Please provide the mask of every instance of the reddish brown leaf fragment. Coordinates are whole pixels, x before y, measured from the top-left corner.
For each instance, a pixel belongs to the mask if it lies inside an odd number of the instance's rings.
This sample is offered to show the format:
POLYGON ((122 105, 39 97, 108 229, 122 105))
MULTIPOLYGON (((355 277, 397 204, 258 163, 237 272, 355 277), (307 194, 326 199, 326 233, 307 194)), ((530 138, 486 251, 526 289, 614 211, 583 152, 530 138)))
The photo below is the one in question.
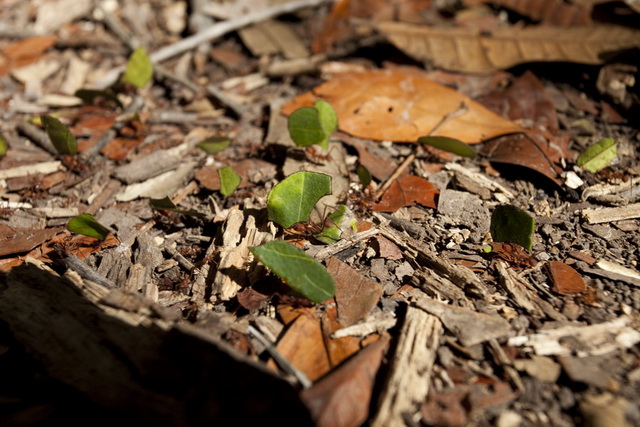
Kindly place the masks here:
POLYGON ((542 126, 552 131, 558 130, 558 120, 553 102, 540 81, 532 72, 528 71, 516 79, 513 83, 503 94, 501 101, 506 109, 507 116, 513 120, 529 120, 538 126, 542 126))
POLYGON ((300 396, 311 412, 317 426, 326 427, 339 426, 343 427, 358 426, 362 425, 368 417, 369 408, 375 377, 388 344, 388 337, 384 337, 374 343, 369 345, 317 383, 312 387, 302 392, 300 396))
POLYGON ((554 292, 564 295, 573 295, 586 292, 587 288, 584 280, 577 271, 563 262, 559 261, 550 261, 546 263, 546 268, 552 282, 554 292))
POLYGON ((307 309, 302 312, 291 325, 284 335, 277 344, 277 350, 310 380, 315 381, 327 373, 331 368, 324 342, 322 330, 319 319, 315 316, 315 311, 307 309))
POLYGON ((337 317, 337 311, 335 306, 329 306, 323 316, 321 322, 330 364, 333 369, 345 360, 359 351, 360 347, 359 339, 355 337, 350 336, 339 338, 331 338, 331 334, 342 328, 346 325, 339 321, 337 317))
POLYGON ((338 313, 338 319, 347 326, 351 325, 366 317, 369 313, 377 304, 383 292, 382 286, 373 280, 368 279, 361 275, 355 270, 343 262, 332 256, 327 262, 327 269, 334 279, 336 286, 336 292, 335 296, 338 313))
POLYGON ((435 209, 436 205, 435 196, 440 193, 435 186, 424 178, 408 175, 400 177, 393 182, 383 196, 380 202, 373 205, 373 211, 386 212, 394 212, 403 207, 418 204, 435 209))
POLYGON ((57 42, 58 36, 46 35, 48 36, 38 36, 32 37, 12 43, 4 47, 1 51, 2 55, 0 58, 0 76, 7 74, 12 69, 23 67, 37 61, 41 57, 43 53, 57 42))
POLYGON ((249 310, 255 310, 261 307, 264 302, 270 299, 270 296, 258 292, 252 288, 247 288, 237 293, 237 298, 239 303, 245 308, 249 310))
POLYGON ((537 260, 532 256, 528 254, 525 248, 518 244, 506 242, 492 242, 491 244, 492 250, 489 255, 493 257, 498 258, 508 263, 513 267, 532 267, 537 264, 537 260))
MULTIPOLYGON (((276 167, 271 163, 258 159, 252 158, 236 162, 230 165, 233 169, 242 179, 238 188, 245 188, 262 181, 274 177, 276 173, 276 167)), ((222 165, 210 165, 202 167, 195 175, 196 179, 207 189, 213 191, 218 191, 220 187, 219 175, 217 171, 222 167, 228 165, 225 163, 222 165)))

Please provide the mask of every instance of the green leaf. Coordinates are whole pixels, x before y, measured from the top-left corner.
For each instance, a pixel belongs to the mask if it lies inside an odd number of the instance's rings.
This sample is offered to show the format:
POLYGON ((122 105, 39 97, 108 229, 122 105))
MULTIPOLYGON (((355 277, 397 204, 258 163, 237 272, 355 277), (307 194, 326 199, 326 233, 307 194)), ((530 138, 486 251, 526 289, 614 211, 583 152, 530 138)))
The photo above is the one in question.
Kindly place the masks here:
POLYGON ((270 192, 267 199, 267 207, 269 216, 269 220, 273 221, 285 228, 289 228, 295 223, 308 220, 310 214, 313 208, 320 198, 331 193, 331 177, 327 175, 319 173, 302 171, 294 173, 275 186, 270 192))
POLYGON ((112 106, 116 108, 123 108, 122 104, 115 94, 113 92, 106 90, 80 89, 75 92, 75 96, 81 99, 85 104, 92 105, 96 104, 108 106, 112 106))
POLYGON ((321 124, 319 111, 315 108, 311 107, 302 107, 291 114, 288 119, 288 127, 290 135, 295 144, 302 147, 311 146, 315 144, 320 144, 327 138, 321 124))
POLYGON ((67 230, 76 233, 103 240, 107 237, 110 231, 93 218, 93 216, 89 214, 81 214, 69 220, 66 226, 67 230))
POLYGON ((320 303, 333 297, 335 293, 335 284, 332 277, 322 265, 299 249, 288 243, 281 241, 271 241, 260 246, 249 249, 255 257, 289 285, 292 289, 314 302, 320 303))
POLYGON ((149 202, 152 209, 159 210, 169 211, 187 215, 197 217, 205 217, 205 215, 197 211, 189 209, 189 210, 179 208, 173 203, 169 197, 166 197, 162 199, 150 199, 149 202))
POLYGON ((469 145, 459 140, 450 137, 434 136, 426 136, 418 139, 418 143, 423 144, 464 157, 474 158, 476 154, 475 150, 469 145))
POLYGON ((344 205, 340 205, 337 209, 326 218, 322 231, 314 236, 318 241, 328 244, 335 243, 347 235, 353 235, 357 230, 357 222, 354 213, 344 205))
POLYGON ((577 165, 587 171, 594 173, 610 165, 617 156, 617 142, 612 138, 604 138, 595 144, 589 147, 581 154, 577 160, 577 165))
POLYGON ((140 47, 133 51, 129 58, 126 68, 122 77, 121 81, 125 83, 129 83, 138 88, 141 88, 149 82, 153 75, 153 65, 149 58, 145 49, 140 47))
POLYGON ((226 197, 230 196, 233 193, 240 183, 242 179, 231 167, 224 167, 226 168, 219 169, 218 172, 220 180, 220 189, 221 193, 226 197))
POLYGON ((532 237, 535 227, 535 219, 526 212, 512 205, 504 205, 496 207, 492 215, 490 229, 491 236, 495 242, 508 242, 518 244, 529 250, 532 248, 532 237))
POLYGON ((8 148, 8 144, 3 134, 1 132, 0 134, 0 156, 4 156, 5 155, 8 148))
POLYGON ((359 164, 356 169, 356 173, 363 187, 366 187, 371 183, 372 179, 371 173, 369 171, 364 165, 360 164, 359 164))
POLYGON ((332 106, 327 102, 321 99, 316 102, 314 107, 318 112, 320 122, 325 138, 318 144, 327 152, 329 147, 328 147, 330 136, 338 128, 338 118, 336 113, 332 106))
POLYGON ((220 136, 214 136, 206 139, 197 144, 197 146, 209 154, 216 154, 220 152, 229 146, 231 141, 228 137, 220 136))
POLYGON ((73 155, 77 153, 77 143, 76 139, 65 125, 57 119, 51 116, 41 116, 40 118, 46 132, 52 143, 59 154, 68 154, 73 155))

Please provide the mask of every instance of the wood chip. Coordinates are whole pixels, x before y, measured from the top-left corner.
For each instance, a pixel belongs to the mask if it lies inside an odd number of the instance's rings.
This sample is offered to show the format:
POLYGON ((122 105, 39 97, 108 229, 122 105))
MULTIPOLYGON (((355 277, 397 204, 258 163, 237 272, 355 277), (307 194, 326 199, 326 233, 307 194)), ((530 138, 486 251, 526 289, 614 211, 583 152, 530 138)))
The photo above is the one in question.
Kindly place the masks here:
POLYGON ((580 211, 581 215, 591 224, 595 224, 636 218, 640 217, 640 203, 636 203, 621 207, 590 209, 584 209, 580 211))

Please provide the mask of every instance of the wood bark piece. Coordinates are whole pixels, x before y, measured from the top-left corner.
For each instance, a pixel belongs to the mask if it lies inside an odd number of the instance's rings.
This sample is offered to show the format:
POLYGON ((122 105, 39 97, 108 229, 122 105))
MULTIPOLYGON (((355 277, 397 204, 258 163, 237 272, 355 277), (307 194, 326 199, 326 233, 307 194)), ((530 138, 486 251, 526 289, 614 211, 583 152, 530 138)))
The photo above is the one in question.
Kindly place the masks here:
POLYGON ((130 201, 140 197, 160 199, 166 197, 171 197, 180 187, 189 175, 193 173, 197 162, 193 161, 189 162, 180 161, 177 169, 169 171, 149 179, 143 182, 129 185, 122 191, 116 195, 116 200, 121 201, 130 201))
POLYGON ((579 357, 603 355, 621 348, 629 348, 640 342, 640 333, 638 329, 640 322, 638 317, 622 316, 614 320, 587 326, 567 326, 555 329, 541 331, 536 334, 509 338, 508 345, 513 346, 530 346, 537 355, 575 355, 579 357))
POLYGON ((544 318, 545 314, 550 318, 556 320, 566 320, 565 316, 555 310, 552 305, 530 291, 531 287, 525 280, 512 270, 508 269, 503 262, 497 260, 496 265, 499 278, 499 282, 512 299, 515 304, 525 310, 530 314, 538 318, 544 318))
POLYGON ((413 303, 417 307, 439 318, 444 325, 460 342, 463 346, 470 347, 474 345, 488 340, 500 338, 509 335, 512 329, 509 322, 497 315, 491 315, 470 310, 441 303, 428 297, 419 290, 415 290, 409 294, 413 303))
POLYGON ((439 299, 445 299, 451 302, 466 308, 472 309, 474 304, 466 297, 463 291, 449 280, 443 277, 438 275, 431 270, 426 268, 421 268, 416 270, 411 280, 412 284, 431 296, 435 296, 439 299))
POLYGON ((310 426, 310 417, 290 385, 244 357, 228 346, 190 325, 175 320, 161 307, 137 295, 121 290, 110 291, 91 282, 61 278, 50 271, 28 264, 16 268, 0 282, 0 317, 9 327, 15 337, 35 359, 42 363, 50 376, 85 394, 97 403, 126 417, 132 422, 141 422, 161 426, 177 426, 263 422, 269 419, 310 426))
POLYGON ((489 297, 488 291, 480 279, 470 270, 462 266, 455 265, 445 258, 439 256, 434 252, 429 249, 427 245, 422 242, 394 230, 386 225, 380 225, 380 233, 400 246, 409 249, 415 253, 417 261, 431 268, 437 274, 447 279, 463 290, 466 294, 484 299, 489 297))
POLYGON ((589 224, 596 224, 636 218, 640 217, 640 203, 636 203, 625 206, 608 208, 584 209, 580 211, 581 215, 587 220, 589 224))
POLYGON ((34 164, 19 166, 12 168, 0 170, 0 179, 7 179, 38 174, 50 174, 64 169, 60 161, 51 161, 49 162, 45 162, 34 164))
POLYGON ((225 224, 217 269, 213 282, 213 294, 224 301, 233 298, 240 289, 248 283, 249 271, 255 271, 255 260, 253 268, 246 268, 250 256, 249 247, 254 247, 271 240, 275 235, 275 229, 273 225, 265 226, 263 231, 259 230, 254 216, 237 209, 230 212, 225 224))
POLYGON ((603 63, 600 54, 633 48, 640 46, 640 31, 620 26, 606 25, 596 25, 573 27, 568 28, 544 26, 521 28, 510 27, 493 29, 490 35, 485 35, 477 28, 449 28, 420 26, 394 22, 378 23, 377 28, 398 48, 419 61, 429 61, 447 70, 475 73, 485 73, 508 68, 524 62, 553 61, 561 61, 594 64, 603 63))
POLYGON ((418 412, 419 406, 427 397, 432 370, 443 329, 439 319, 417 308, 409 306, 403 323, 395 353, 391 362, 390 375, 379 402, 379 409, 371 424, 374 427, 405 425, 403 414, 413 415, 418 412))
POLYGON ((257 57, 282 53, 285 58, 291 59, 308 57, 309 53, 305 45, 298 36, 288 24, 281 22, 272 20, 268 20, 239 31, 239 34, 246 47, 257 57))

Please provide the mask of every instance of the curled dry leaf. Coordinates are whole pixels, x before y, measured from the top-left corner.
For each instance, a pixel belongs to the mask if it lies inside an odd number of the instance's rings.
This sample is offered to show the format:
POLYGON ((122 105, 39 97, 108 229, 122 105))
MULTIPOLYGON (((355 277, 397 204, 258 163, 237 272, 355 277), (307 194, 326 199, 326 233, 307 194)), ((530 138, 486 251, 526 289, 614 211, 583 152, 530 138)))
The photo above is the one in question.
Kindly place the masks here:
POLYGON ((425 179, 417 176, 406 175, 400 177, 393 182, 383 196, 380 202, 373 205, 373 211, 382 212, 394 212, 403 207, 407 206, 411 206, 417 203, 426 207, 436 208, 435 196, 440 193, 434 185, 425 179))
POLYGON ((325 100, 333 106, 338 116, 339 129, 354 136, 376 140, 387 140, 399 142, 416 142, 418 138, 428 135, 435 136, 445 136, 458 139, 466 143, 477 143, 496 136, 519 131, 518 125, 499 116, 462 94, 454 90, 440 85, 428 79, 418 70, 407 69, 380 70, 357 73, 344 73, 336 76, 332 80, 317 87, 312 92, 297 97, 283 107, 282 113, 288 115, 300 107, 313 105, 317 97, 325 100), (466 106, 466 112, 448 120, 441 126, 436 129, 446 116, 460 111, 460 105, 466 106))
POLYGON ((573 295, 585 292, 588 290, 584 280, 577 271, 568 265, 560 261, 550 261, 545 265, 553 285, 553 291, 563 295, 573 295))

